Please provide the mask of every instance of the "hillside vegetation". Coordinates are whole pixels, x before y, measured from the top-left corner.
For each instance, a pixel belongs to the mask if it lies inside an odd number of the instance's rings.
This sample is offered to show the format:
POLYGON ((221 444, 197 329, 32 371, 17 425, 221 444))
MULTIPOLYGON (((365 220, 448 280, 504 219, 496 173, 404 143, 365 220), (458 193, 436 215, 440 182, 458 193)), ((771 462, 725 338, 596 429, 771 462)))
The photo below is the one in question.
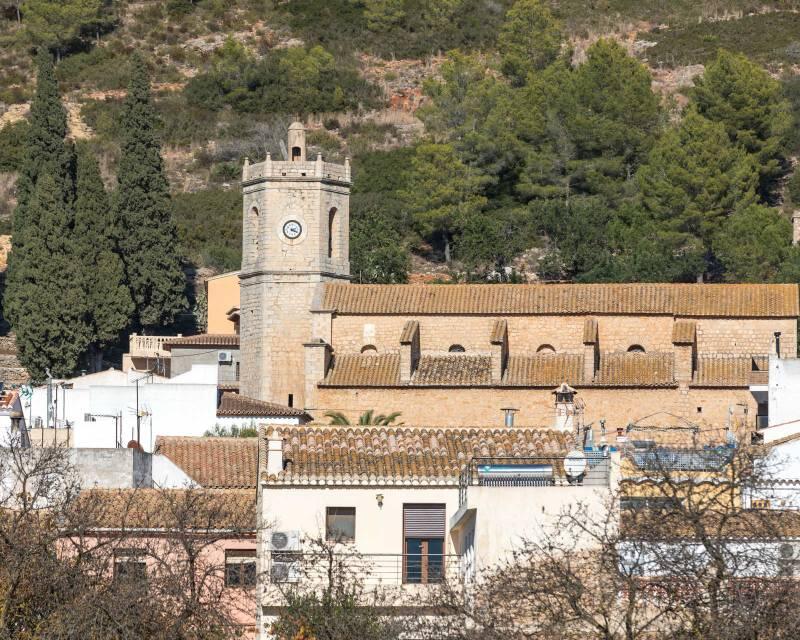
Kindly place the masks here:
POLYGON ((153 82, 153 101, 182 253, 194 266, 226 271, 239 266, 240 234, 238 182, 242 157, 280 156, 287 123, 298 117, 310 123, 309 145, 336 162, 351 155, 356 179, 351 213, 353 274, 358 281, 406 281, 414 258, 442 265, 445 279, 489 281, 529 278, 580 280, 792 280, 800 268, 790 243, 788 211, 800 197, 800 181, 792 178, 793 154, 800 143, 795 118, 800 109, 800 84, 793 73, 800 56, 800 1, 749 2, 726 0, 710 3, 651 0, 435 0, 0 0, 0 232, 8 232, 34 80, 32 51, 45 47, 57 58, 56 75, 66 106, 70 134, 97 155, 105 185, 115 189, 122 141, 119 126, 132 52, 141 53, 153 82), (719 103, 731 91, 742 100, 719 103))

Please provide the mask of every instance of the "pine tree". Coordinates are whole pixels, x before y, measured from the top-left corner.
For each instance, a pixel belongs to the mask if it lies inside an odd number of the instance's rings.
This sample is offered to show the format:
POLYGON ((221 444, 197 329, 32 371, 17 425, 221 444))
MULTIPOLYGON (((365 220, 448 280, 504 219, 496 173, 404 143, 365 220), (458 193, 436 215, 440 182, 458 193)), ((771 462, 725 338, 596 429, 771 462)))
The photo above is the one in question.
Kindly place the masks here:
POLYGON ((760 170, 762 194, 767 195, 772 180, 782 172, 780 167, 786 138, 791 128, 791 117, 788 103, 782 95, 780 83, 769 76, 766 70, 750 61, 742 55, 720 50, 716 58, 706 69, 704 74, 695 80, 695 86, 692 93, 692 100, 698 112, 705 117, 724 126, 731 141, 752 155, 760 170))
POLYGON ((25 288, 26 271, 33 266, 27 256, 27 244, 29 231, 40 224, 37 212, 27 210, 28 206, 40 175, 48 174, 56 185, 61 201, 67 206, 71 206, 74 193, 73 156, 72 147, 65 144, 67 125, 66 113, 60 101, 52 60, 48 52, 42 48, 37 57, 38 74, 36 91, 32 104, 23 162, 17 182, 17 197, 18 203, 13 216, 13 248, 9 256, 6 289, 4 299, 4 312, 14 326, 21 318, 21 306, 28 294, 25 288))
POLYGON ((97 161, 87 148, 82 148, 78 154, 74 233, 76 253, 74 258, 79 266, 85 304, 85 315, 84 320, 89 335, 88 362, 90 370, 96 371, 101 368, 103 348, 116 340, 123 329, 127 326, 134 310, 129 291, 125 282, 125 274, 122 261, 115 250, 115 233, 116 227, 108 197, 101 178, 97 161))
POLYGON ((156 131, 156 116, 150 98, 149 80, 144 63, 140 57, 133 56, 132 73, 120 123, 121 135, 121 156, 118 173, 119 186, 115 201, 116 218, 119 224, 118 246, 124 263, 126 278, 135 307, 134 327, 152 329, 170 324, 187 305, 184 293, 185 285, 167 180, 165 176, 156 131))
POLYGON ((531 72, 543 69, 553 62, 559 54, 563 38, 559 25, 552 15, 548 7, 538 0, 517 0, 508 12, 505 21, 498 37, 498 46, 501 55, 503 73, 517 86, 523 85, 531 72))
POLYGON ((64 201, 60 186, 48 173, 41 174, 28 205, 29 216, 38 222, 29 228, 26 240, 26 264, 20 274, 25 294, 21 299, 15 323, 20 360, 34 380, 44 380, 48 367, 54 376, 63 376, 74 372, 87 344, 87 332, 82 320, 84 305, 79 268, 74 259, 75 252, 71 209, 64 201))
POLYGON ((701 241, 706 250, 711 250, 712 239, 726 218, 736 211, 755 203, 758 172, 751 158, 740 148, 730 143, 723 125, 709 121, 691 110, 678 127, 667 132, 654 147, 646 164, 641 167, 638 177, 644 209, 670 230, 701 241))

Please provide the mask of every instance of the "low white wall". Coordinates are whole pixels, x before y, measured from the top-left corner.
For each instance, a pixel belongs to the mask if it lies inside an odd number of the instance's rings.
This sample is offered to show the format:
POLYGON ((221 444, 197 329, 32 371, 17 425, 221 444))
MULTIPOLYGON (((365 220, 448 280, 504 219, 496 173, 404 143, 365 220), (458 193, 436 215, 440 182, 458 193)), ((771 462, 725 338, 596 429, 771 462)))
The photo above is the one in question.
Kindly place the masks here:
POLYGON ((769 361, 769 414, 768 423, 770 427, 764 432, 765 440, 772 439, 778 439, 800 431, 800 359, 779 359, 772 356, 769 361))
MULTIPOLYGON (((173 380, 158 378, 140 381, 138 387, 138 408, 142 416, 140 421, 141 445, 147 451, 152 451, 157 435, 201 436, 217 422, 216 412, 218 392, 214 367, 202 366, 173 380)), ((143 376, 140 372, 133 372, 123 380, 115 373, 94 379, 99 383, 86 385, 86 379, 94 376, 76 378, 73 389, 54 388, 52 393, 56 401, 56 422, 60 429, 66 420, 72 424, 74 446, 86 448, 113 448, 117 444, 114 417, 100 417, 99 413, 108 416, 121 415, 122 445, 136 438, 136 424, 137 390, 134 380, 143 376), (84 420, 87 414, 95 414, 94 420, 84 420)), ((37 416, 45 424, 47 420, 47 387, 34 388, 31 406, 25 409, 26 421, 35 425, 37 416)))

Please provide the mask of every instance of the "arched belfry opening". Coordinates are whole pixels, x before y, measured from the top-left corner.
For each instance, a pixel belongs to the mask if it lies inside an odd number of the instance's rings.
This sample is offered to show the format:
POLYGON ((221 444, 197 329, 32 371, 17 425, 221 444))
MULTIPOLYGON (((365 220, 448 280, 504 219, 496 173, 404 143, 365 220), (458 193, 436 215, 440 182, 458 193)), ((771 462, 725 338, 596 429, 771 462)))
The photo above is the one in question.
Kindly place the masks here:
POLYGON ((334 207, 330 209, 328 217, 328 258, 338 257, 336 231, 336 219, 337 209, 334 207))
POLYGON ((295 162, 301 162, 306 160, 306 151, 305 128, 301 122, 294 122, 289 126, 288 133, 288 145, 290 156, 290 161, 295 162))

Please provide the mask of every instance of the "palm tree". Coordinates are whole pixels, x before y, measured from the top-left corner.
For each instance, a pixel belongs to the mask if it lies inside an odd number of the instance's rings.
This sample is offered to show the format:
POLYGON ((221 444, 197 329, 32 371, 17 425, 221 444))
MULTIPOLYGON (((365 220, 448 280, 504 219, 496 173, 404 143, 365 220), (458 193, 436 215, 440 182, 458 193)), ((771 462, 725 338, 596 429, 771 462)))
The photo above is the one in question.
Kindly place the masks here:
MULTIPOLYGON (((360 415, 358 422, 358 426, 366 426, 370 425, 379 426, 387 426, 394 423, 397 418, 401 415, 401 412, 394 412, 387 415, 379 414, 374 416, 374 410, 369 410, 360 415)), ((347 426, 352 425, 350 421, 342 412, 327 412, 325 416, 331 418, 330 425, 343 426, 347 426)))

